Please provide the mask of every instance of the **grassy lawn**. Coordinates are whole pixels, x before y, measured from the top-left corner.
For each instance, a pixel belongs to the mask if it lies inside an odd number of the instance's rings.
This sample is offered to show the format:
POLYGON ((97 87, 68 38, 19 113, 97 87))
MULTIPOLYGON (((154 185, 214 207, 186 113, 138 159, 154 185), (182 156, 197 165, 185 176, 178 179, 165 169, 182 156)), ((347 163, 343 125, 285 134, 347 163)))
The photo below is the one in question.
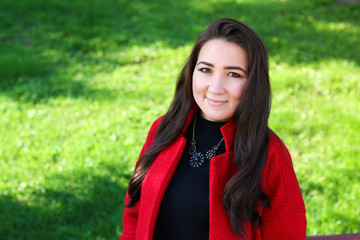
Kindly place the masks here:
POLYGON ((0 0, 0 236, 0 240, 35 239, 117 239, 122 230, 123 197, 136 160, 152 121, 165 112, 173 95, 176 78, 198 35, 212 20, 221 17, 232 17, 247 23, 260 35, 269 51, 273 96, 270 126, 286 143, 292 154, 295 168, 307 207, 308 235, 360 232, 360 160, 360 89, 359 85, 360 67, 360 5, 335 5, 333 0, 246 0, 242 1, 228 0, 173 0, 105 0, 71 1, 49 0, 0 0))

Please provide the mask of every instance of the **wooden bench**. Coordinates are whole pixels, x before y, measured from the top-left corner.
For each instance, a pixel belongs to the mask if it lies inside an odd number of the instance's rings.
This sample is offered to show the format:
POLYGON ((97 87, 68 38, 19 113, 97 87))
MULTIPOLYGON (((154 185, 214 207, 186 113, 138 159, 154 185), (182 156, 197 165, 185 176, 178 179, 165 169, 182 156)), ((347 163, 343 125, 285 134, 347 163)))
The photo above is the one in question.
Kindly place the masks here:
POLYGON ((335 235, 317 236, 310 236, 305 239, 310 240, 360 240, 360 233, 355 233, 357 234, 347 234, 335 235))

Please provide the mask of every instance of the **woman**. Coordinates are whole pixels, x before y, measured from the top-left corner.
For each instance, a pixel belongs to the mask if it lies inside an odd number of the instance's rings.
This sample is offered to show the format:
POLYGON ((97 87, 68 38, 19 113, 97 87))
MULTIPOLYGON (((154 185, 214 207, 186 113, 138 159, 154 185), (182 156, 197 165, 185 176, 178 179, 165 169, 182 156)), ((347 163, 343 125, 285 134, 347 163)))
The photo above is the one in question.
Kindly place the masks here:
POLYGON ((306 223, 304 203, 294 171, 290 155, 282 141, 268 127, 268 118, 270 110, 270 89, 267 51, 257 34, 246 25, 233 19, 220 19, 215 21, 200 35, 179 77, 174 98, 167 113, 153 123, 130 181, 125 201, 126 206, 123 217, 123 233, 120 240, 139 239, 158 239, 264 239, 269 240, 306 239, 306 223))

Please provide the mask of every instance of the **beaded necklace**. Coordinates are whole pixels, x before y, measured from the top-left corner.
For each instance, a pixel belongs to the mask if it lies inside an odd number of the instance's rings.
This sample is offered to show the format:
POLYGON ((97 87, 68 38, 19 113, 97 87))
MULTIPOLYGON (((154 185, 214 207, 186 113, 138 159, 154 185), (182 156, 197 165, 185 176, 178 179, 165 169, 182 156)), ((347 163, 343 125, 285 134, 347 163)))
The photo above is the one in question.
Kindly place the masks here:
POLYGON ((203 165, 204 165, 206 159, 209 160, 213 157, 216 156, 216 152, 219 148, 224 139, 223 138, 215 145, 210 150, 206 151, 206 155, 201 152, 197 152, 196 150, 195 131, 195 127, 197 118, 197 114, 194 120, 193 127, 192 141, 191 139, 190 145, 188 151, 191 157, 189 162, 192 168, 199 168, 203 165))

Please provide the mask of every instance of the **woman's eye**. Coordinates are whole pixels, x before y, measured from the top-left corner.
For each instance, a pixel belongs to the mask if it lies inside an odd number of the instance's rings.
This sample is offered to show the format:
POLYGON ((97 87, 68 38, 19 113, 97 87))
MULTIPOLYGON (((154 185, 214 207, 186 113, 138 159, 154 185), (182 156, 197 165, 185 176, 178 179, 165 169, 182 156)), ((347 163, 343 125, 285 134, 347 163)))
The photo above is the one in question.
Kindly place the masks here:
POLYGON ((208 68, 202 68, 198 70, 202 71, 201 72, 205 73, 209 73, 212 71, 208 68))
POLYGON ((230 77, 239 78, 241 77, 241 75, 237 73, 233 72, 230 72, 229 75, 230 77))

